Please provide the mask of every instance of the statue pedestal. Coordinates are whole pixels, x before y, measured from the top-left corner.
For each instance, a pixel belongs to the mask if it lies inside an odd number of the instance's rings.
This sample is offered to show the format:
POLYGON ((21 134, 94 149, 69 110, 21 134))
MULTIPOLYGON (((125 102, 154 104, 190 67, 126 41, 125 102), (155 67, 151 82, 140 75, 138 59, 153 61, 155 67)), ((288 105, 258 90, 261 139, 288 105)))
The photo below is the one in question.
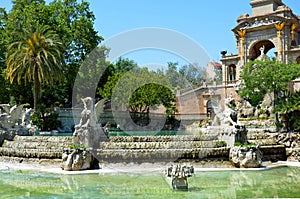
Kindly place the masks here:
POLYGON ((61 168, 66 171, 75 171, 91 169, 97 167, 98 163, 98 161, 93 157, 91 151, 93 150, 91 149, 84 148, 76 149, 72 149, 68 148, 66 149, 65 149, 63 154, 62 155, 62 161, 61 168))
POLYGON ((67 171, 75 171, 91 169, 98 165, 98 161, 93 152, 97 150, 100 146, 100 141, 106 141, 107 137, 104 132, 100 124, 95 126, 81 127, 76 127, 75 131, 73 135, 73 140, 74 148, 68 148, 64 150, 62 157, 62 161, 61 168, 67 171))
POLYGON ((235 142, 245 143, 247 140, 247 131, 245 127, 246 126, 241 125, 229 126, 224 125, 222 126, 209 126, 206 128, 202 128, 202 133, 203 131, 204 135, 211 136, 217 136, 219 141, 224 141, 226 142, 228 147, 233 147, 235 142))
POLYGON ((230 148, 229 159, 232 165, 238 168, 258 168, 260 167, 262 163, 262 159, 263 155, 258 146, 252 147, 243 147, 238 146, 230 148))

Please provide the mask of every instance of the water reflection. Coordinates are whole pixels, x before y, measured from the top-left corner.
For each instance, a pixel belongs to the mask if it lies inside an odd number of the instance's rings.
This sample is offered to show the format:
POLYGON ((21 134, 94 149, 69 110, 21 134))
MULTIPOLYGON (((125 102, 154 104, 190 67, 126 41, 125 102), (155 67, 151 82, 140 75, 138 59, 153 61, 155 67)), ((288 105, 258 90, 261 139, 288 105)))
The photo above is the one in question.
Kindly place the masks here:
POLYGON ((34 197, 63 198, 67 197, 86 198, 162 198, 170 197, 171 198, 258 198, 275 197, 279 198, 296 197, 300 196, 300 168, 296 167, 285 167, 261 171, 240 171, 218 172, 198 172, 195 177, 189 179, 189 192, 184 192, 172 191, 169 186, 164 180, 162 174, 140 175, 136 174, 132 175, 123 173, 118 175, 87 174, 75 175, 62 175, 25 171, 1 170, 0 175, 1 197, 34 197))

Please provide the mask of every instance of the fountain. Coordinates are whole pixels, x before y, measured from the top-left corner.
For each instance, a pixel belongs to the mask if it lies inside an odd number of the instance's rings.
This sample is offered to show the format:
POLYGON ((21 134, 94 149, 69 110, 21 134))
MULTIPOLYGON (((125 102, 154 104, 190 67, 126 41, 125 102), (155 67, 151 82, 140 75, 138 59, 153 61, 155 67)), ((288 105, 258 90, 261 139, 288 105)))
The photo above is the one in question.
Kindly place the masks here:
POLYGON ((99 147, 99 142, 106 141, 107 137, 104 133, 104 131, 100 124, 99 125, 97 117, 99 112, 103 107, 103 99, 94 105, 93 99, 91 97, 87 97, 82 99, 84 105, 84 109, 81 113, 81 119, 78 125, 75 126, 75 130, 73 134, 73 144, 70 148, 66 148, 62 156, 62 161, 61 168, 64 170, 69 171, 73 170, 74 171, 90 169, 97 167, 98 162, 95 156, 96 151, 99 147))
POLYGON ((237 112, 232 108, 232 103, 234 99, 231 95, 229 98, 225 98, 224 101, 225 107, 223 111, 220 105, 221 104, 214 104, 213 107, 216 114, 213 121, 212 120, 212 125, 206 127, 201 129, 205 136, 206 135, 214 136, 218 136, 219 141, 224 141, 226 142, 228 147, 233 147, 235 142, 239 142, 244 143, 247 141, 247 131, 244 125, 239 124, 237 116, 237 112))
POLYGON ((214 104, 214 108, 216 115, 212 123, 212 125, 202 129, 205 135, 214 135, 218 136, 219 141, 223 141, 226 142, 228 147, 230 147, 229 156, 229 160, 234 167, 254 168, 261 167, 263 154, 261 151, 259 146, 248 146, 247 134, 247 130, 245 126, 238 123, 237 113, 232 106, 234 98, 230 94, 230 97, 224 99, 225 108, 226 109, 222 110, 219 104, 215 105, 214 104), (239 143, 242 145, 244 144, 245 146, 235 146, 235 143, 239 143))

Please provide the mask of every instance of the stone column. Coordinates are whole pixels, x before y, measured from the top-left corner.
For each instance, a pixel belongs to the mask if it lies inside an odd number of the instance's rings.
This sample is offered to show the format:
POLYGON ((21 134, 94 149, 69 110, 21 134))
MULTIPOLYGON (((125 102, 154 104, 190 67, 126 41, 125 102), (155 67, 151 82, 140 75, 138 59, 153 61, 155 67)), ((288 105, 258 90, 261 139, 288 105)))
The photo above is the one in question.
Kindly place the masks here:
POLYGON ((279 61, 283 61, 283 53, 282 38, 283 38, 282 35, 283 31, 282 31, 284 27, 285 23, 286 22, 281 22, 283 23, 274 24, 274 25, 277 30, 278 47, 277 52, 278 52, 277 59, 279 61))
POLYGON ((238 30, 237 33, 239 34, 240 38, 240 46, 239 55, 241 59, 241 60, 244 64, 245 56, 245 41, 246 29, 242 29, 244 30, 238 30))

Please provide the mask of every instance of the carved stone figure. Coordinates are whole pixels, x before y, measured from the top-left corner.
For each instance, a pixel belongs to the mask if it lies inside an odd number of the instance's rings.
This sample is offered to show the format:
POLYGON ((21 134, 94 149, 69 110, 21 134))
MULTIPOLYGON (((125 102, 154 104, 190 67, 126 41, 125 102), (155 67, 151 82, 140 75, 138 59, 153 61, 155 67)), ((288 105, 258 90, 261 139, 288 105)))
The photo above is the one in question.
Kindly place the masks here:
POLYGON ((93 159, 91 153, 85 149, 76 149, 72 150, 65 150, 63 154, 62 155, 62 161, 61 168, 66 171, 77 171, 82 170, 91 169, 93 165, 93 159))
POLYGON ((265 52, 265 48, 264 44, 261 48, 260 46, 260 49, 259 49, 261 53, 260 54, 262 57, 265 53, 264 50, 265 52))
POLYGON ((5 112, 0 114, 0 118, 1 124, 0 122, 1 127, 6 128, 12 128, 15 126, 21 125, 22 122, 23 110, 24 105, 18 105, 20 106, 15 105, 12 107, 11 108, 9 104, 1 104, 0 106, 4 111, 5 112))
POLYGON ((75 146, 81 146, 96 147, 100 140, 99 140, 102 134, 103 137, 104 132, 100 125, 99 123, 98 125, 98 114, 103 110, 103 106, 105 101, 105 98, 94 105, 93 99, 91 97, 87 97, 82 99, 83 105, 84 103, 84 108, 82 112, 81 113, 81 118, 79 124, 75 126, 75 131, 73 134, 73 142, 75 146))
POLYGON ((167 181, 173 189, 182 190, 187 190, 188 188, 188 183, 187 179, 188 177, 192 177, 194 174, 194 167, 191 165, 188 166, 184 164, 179 164, 175 165, 171 165, 167 167, 164 171, 165 175, 165 177, 167 181))
POLYGON ((237 120, 235 121, 232 119, 237 116, 235 115, 237 114, 236 111, 231 108, 231 103, 234 99, 230 96, 231 97, 227 98, 224 99, 225 103, 225 107, 224 111, 219 104, 217 105, 213 105, 214 110, 216 114, 214 119, 212 123, 213 126, 233 126, 237 125, 237 120))
POLYGON ((34 126, 30 120, 30 115, 31 109, 27 109, 22 108, 26 105, 23 104, 18 106, 16 105, 15 105, 12 107, 11 108, 9 104, 0 104, 0 128, 9 129, 19 129, 24 128, 28 129, 32 131, 36 131, 37 127, 35 125, 34 126))
POLYGON ((96 126, 96 125, 98 121, 98 115, 101 110, 103 110, 103 107, 105 100, 102 100, 97 103, 94 105, 93 99, 91 97, 88 97, 81 99, 84 105, 84 108, 82 112, 81 113, 81 119, 79 124, 74 127, 76 128, 80 128, 80 127, 84 128, 96 126))
POLYGON ((99 147, 100 141, 106 141, 107 137, 105 134, 103 129, 99 123, 98 125, 98 115, 103 108, 104 100, 99 101, 95 106, 92 97, 87 97, 82 99, 84 105, 84 109, 81 113, 81 118, 79 124, 75 126, 75 131, 73 134, 73 143, 75 147, 81 149, 69 149, 64 152, 62 156, 62 161, 61 168, 67 171, 75 171, 89 169, 97 162, 95 159, 95 153, 91 153, 99 147))

